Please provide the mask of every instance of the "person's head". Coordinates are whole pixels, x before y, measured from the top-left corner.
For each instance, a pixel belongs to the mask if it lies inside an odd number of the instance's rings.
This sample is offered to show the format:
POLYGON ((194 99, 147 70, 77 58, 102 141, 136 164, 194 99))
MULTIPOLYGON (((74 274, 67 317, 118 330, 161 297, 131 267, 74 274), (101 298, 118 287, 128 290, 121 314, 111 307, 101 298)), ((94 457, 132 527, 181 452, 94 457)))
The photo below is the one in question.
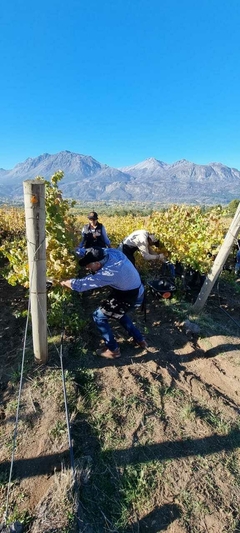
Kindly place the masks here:
POLYGON ((149 234, 148 237, 148 241, 150 246, 153 245, 157 247, 159 247, 159 239, 153 234, 149 234))
POLYGON ((89 213, 88 217, 90 224, 94 224, 93 225, 97 223, 98 219, 98 214, 94 211, 93 211, 89 213))
POLYGON ((87 248, 86 251, 85 255, 79 260, 79 264, 81 267, 85 267, 92 272, 96 272, 98 270, 102 267, 102 262, 104 258, 104 253, 102 248, 87 248))

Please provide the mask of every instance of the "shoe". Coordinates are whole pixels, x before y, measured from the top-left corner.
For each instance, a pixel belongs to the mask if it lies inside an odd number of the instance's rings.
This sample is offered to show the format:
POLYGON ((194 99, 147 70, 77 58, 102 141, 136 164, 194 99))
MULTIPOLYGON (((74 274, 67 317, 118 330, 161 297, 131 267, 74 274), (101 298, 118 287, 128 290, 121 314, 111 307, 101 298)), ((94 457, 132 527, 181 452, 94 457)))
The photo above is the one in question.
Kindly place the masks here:
POLYGON ((101 349, 96 350, 97 355, 110 359, 115 359, 120 357, 121 355, 120 349, 118 348, 117 348, 114 350, 113 351, 105 347, 103 348, 99 348, 101 349))
POLYGON ((134 343, 138 345, 139 346, 144 349, 148 347, 148 344, 147 344, 146 340, 143 339, 142 341, 136 341, 134 338, 134 343))

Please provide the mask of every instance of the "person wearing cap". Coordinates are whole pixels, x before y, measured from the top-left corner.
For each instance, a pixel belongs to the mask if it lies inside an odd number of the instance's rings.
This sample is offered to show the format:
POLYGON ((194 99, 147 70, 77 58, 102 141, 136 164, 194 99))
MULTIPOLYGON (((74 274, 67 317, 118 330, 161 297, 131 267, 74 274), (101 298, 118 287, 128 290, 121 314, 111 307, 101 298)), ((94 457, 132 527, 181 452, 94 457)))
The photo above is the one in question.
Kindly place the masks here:
POLYGON ((100 247, 107 248, 111 246, 106 230, 103 224, 98 221, 98 215, 95 211, 91 211, 88 216, 89 223, 85 225, 82 230, 82 240, 79 246, 77 247, 76 252, 77 255, 83 256, 85 252, 85 249, 92 247, 100 247))
POLYGON ((90 273, 87 277, 65 280, 60 284, 78 292, 82 292, 108 286, 112 289, 107 299, 101 302, 100 307, 93 312, 93 319, 101 334, 105 342, 105 346, 101 349, 97 350, 97 354, 103 357, 111 359, 119 358, 121 356, 120 349, 116 341, 109 323, 109 319, 116 319, 123 326, 135 343, 142 348, 146 348, 147 344, 142 334, 134 325, 129 317, 126 313, 136 305, 140 305, 143 300, 144 294, 144 288, 138 272, 132 264, 122 252, 115 249, 91 248, 86 250, 85 255, 79 260, 79 264, 87 269, 90 273))
POLYGON ((146 261, 159 260, 165 263, 165 258, 164 254, 156 254, 151 248, 153 245, 157 247, 159 246, 159 240, 154 234, 150 234, 147 230, 141 229, 133 232, 128 236, 124 238, 120 246, 123 252, 135 266, 135 259, 134 255, 136 251, 139 251, 146 261))

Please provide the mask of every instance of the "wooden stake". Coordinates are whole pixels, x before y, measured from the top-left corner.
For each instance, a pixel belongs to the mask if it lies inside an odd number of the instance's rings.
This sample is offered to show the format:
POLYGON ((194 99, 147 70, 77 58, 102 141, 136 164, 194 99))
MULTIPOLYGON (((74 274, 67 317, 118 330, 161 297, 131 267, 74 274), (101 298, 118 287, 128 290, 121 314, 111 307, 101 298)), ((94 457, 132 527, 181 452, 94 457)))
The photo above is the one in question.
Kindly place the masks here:
POLYGON ((32 325, 33 345, 35 361, 39 364, 45 364, 48 359, 47 336, 47 302, 46 279, 46 255, 45 232, 45 185, 43 181, 37 178, 34 180, 27 180, 23 182, 24 193, 27 245, 28 251, 29 273, 29 285, 31 309, 32 325))
POLYGON ((219 276, 228 257, 234 243, 238 235, 240 227, 240 202, 239 204, 229 229, 227 233, 223 243, 215 260, 212 268, 209 274, 208 274, 199 294, 192 308, 192 312, 198 314, 202 309, 205 304, 210 293, 216 281, 219 276))

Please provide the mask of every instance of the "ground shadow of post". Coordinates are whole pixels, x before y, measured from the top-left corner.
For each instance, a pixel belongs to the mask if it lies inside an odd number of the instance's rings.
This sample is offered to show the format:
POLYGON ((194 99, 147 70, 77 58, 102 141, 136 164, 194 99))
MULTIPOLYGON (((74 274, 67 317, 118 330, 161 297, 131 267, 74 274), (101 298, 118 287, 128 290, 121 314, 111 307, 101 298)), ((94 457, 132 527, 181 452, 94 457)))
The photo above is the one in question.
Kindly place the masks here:
MULTIPOLYGON (((124 449, 111 451, 112 462, 114 471, 116 471, 116 478, 119 477, 119 467, 141 463, 146 463, 153 460, 161 461, 175 458, 187 457, 195 455, 199 455, 204 456, 222 451, 231 451, 240 447, 240 433, 239 429, 234 429, 226 435, 217 435, 196 439, 188 440, 190 439, 166 442, 150 445, 138 446, 124 449)), ((19 459, 15 461, 14 466, 13 480, 19 478, 48 474, 51 475, 59 466, 62 461, 69 464, 66 452, 63 454, 56 454, 26 459, 19 459)), ((126 533, 135 532, 140 532, 157 533, 164 530, 168 525, 179 517, 181 513, 180 508, 174 504, 165 504, 161 507, 157 507, 148 515, 135 524, 129 525, 130 529, 126 530, 126 533)), ((99 460, 99 455, 101 452, 101 460, 107 464, 109 460, 109 451, 101 451, 99 442, 87 421, 82 419, 77 421, 77 430, 78 436, 75 453, 81 456, 87 453, 91 458, 91 466, 93 472, 97 467, 99 460)), ((95 525, 90 523, 92 517, 88 515, 88 511, 84 505, 83 519, 84 525, 93 526, 95 525)), ((10 462, 6 461, 0 465, 0 473, 5 471, 10 468, 10 462)), ((81 495, 84 495, 84 484, 81 487, 81 495)), ((84 531, 87 529, 79 529, 79 531, 84 531)))

